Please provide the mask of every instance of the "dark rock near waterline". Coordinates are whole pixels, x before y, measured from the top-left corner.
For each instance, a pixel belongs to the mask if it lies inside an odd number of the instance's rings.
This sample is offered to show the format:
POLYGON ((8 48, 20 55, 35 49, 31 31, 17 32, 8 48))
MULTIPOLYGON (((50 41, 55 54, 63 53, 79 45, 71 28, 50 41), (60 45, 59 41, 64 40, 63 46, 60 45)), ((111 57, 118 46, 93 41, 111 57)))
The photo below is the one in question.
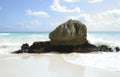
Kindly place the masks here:
MULTIPOLYGON (((73 52, 82 53, 94 52, 99 51, 112 52, 113 50, 112 48, 106 45, 95 46, 95 45, 89 43, 86 38, 87 36, 87 30, 86 26, 82 23, 78 21, 74 20, 70 20, 60 25, 54 30, 49 34, 50 41, 38 42, 34 42, 30 47, 27 43, 22 45, 20 50, 13 52, 14 53, 46 53, 50 52, 61 53, 69 53, 73 52)), ((115 48, 115 49, 117 52, 120 51, 120 48, 118 47, 115 48)))
MULTIPOLYGON (((28 44, 24 44, 22 45, 20 50, 13 52, 14 53, 46 53, 50 52, 61 53, 70 53, 74 52, 79 53, 84 53, 95 52, 99 51, 106 52, 113 52, 113 49, 110 47, 106 45, 104 45, 96 46, 88 43, 81 45, 75 45, 77 46, 73 45, 61 45, 57 46, 55 45, 51 45, 50 41, 46 41, 44 42, 35 42, 30 46, 29 47, 29 48, 22 48, 25 46, 26 47, 27 45, 28 44)), ((119 47, 115 47, 115 48, 117 52, 120 51, 120 48, 119 47)))
POLYGON ((64 53, 68 53, 75 52, 79 53, 82 52, 82 53, 95 51, 98 50, 97 47, 91 44, 87 43, 83 45, 75 45, 77 46, 71 45, 58 45, 60 46, 56 45, 55 46, 50 44, 50 41, 45 41, 47 42, 35 42, 28 48, 22 48, 27 45, 25 44, 24 43, 21 47, 21 50, 16 51, 13 53, 45 53, 49 52, 64 53))
POLYGON ((26 43, 22 45, 21 48, 23 50, 25 50, 29 48, 29 44, 26 43))
POLYGON ((86 43, 87 43, 87 38, 86 40, 87 34, 87 30, 86 25, 85 25, 79 21, 75 20, 70 20, 72 19, 69 20, 66 22, 60 25, 54 30, 49 34, 49 37, 51 41, 51 45, 82 45, 86 43))
POLYGON ((103 45, 99 46, 99 48, 100 50, 98 51, 103 51, 108 52, 106 51, 111 52, 113 51, 112 48, 108 47, 110 46, 104 45, 103 45))
POLYGON ((29 44, 26 43, 22 45, 20 50, 13 52, 14 53, 30 53, 28 52, 29 50, 29 44))
POLYGON ((115 47, 116 52, 120 51, 120 48, 119 47, 115 47))

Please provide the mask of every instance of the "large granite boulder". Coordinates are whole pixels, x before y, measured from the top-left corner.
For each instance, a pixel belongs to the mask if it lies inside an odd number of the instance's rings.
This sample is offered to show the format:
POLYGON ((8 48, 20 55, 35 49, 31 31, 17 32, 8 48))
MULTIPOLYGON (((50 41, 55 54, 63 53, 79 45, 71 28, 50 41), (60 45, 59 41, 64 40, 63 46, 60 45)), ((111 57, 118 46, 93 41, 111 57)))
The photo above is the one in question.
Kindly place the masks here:
POLYGON ((79 21, 75 20, 70 20, 72 19, 69 20, 66 22, 60 25, 53 31, 49 34, 49 38, 51 39, 51 45, 82 45, 86 43, 87 43, 87 38, 86 40, 87 34, 87 29, 85 25, 79 21))

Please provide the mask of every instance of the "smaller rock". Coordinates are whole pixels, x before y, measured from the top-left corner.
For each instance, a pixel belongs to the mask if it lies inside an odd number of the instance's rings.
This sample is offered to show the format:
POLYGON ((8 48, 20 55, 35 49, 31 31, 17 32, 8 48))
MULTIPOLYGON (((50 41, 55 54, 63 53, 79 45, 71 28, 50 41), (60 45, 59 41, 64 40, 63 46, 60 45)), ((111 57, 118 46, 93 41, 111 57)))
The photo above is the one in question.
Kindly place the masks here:
POLYGON ((12 53, 12 54, 16 53, 19 54, 24 52, 22 50, 18 50, 10 53, 12 53))
POLYGON ((29 45, 26 43, 21 46, 21 50, 25 50, 29 48, 29 45))
POLYGON ((44 41, 46 42, 34 42, 29 48, 29 53, 42 53, 50 51, 49 50, 50 42, 48 41, 44 41))
POLYGON ((29 44, 26 43, 22 45, 20 50, 13 52, 11 53, 28 53, 29 49, 29 44))
POLYGON ((120 51, 120 48, 119 47, 115 47, 116 52, 120 51))
MULTIPOLYGON (((29 51, 29 44, 26 43, 22 45, 21 48, 21 52, 26 53, 29 51)), ((19 50, 19 52, 20 52, 20 51, 19 50)))
POLYGON ((112 48, 111 48, 106 45, 102 45, 100 46, 99 47, 100 51, 107 51, 112 52, 113 51, 112 48))

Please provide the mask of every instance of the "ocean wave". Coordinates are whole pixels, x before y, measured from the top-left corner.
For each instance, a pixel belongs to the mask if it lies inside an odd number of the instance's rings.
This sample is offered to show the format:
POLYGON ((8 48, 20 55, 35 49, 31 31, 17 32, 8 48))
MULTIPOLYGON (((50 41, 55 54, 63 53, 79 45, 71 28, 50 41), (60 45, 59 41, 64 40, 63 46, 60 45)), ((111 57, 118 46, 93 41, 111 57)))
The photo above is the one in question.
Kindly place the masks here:
POLYGON ((12 46, 12 48, 20 46, 22 44, 18 44, 8 43, 10 44, 6 43, 8 44, 0 44, 0 49, 5 49, 3 48, 7 49, 5 48, 11 48, 12 46))
POLYGON ((17 50, 20 49, 20 48, 22 44, 21 43, 13 42, 15 43, 11 42, 7 42, 9 43, 1 43, 0 46, 0 54, 7 53, 9 53, 17 50))
MULTIPOLYGON (((113 40, 110 40, 110 37, 105 36, 107 37, 98 37, 92 34, 86 34, 88 35, 87 38, 89 42, 90 43, 98 46, 101 45, 106 45, 112 47, 119 46, 120 48, 120 40, 117 38, 113 40)), ((111 37, 112 39, 112 34, 111 37)))
POLYGON ((10 33, 0 33, 0 36, 5 36, 10 35, 10 33))
POLYGON ((33 34, 31 35, 26 35, 26 38, 36 41, 49 41, 50 39, 49 40, 48 35, 41 35, 33 34))
POLYGON ((48 39, 48 35, 41 35, 37 34, 39 35, 35 34, 31 34, 33 35, 26 35, 26 37, 35 37, 33 38, 37 37, 40 38, 38 37, 42 38, 45 38, 47 40, 48 39))

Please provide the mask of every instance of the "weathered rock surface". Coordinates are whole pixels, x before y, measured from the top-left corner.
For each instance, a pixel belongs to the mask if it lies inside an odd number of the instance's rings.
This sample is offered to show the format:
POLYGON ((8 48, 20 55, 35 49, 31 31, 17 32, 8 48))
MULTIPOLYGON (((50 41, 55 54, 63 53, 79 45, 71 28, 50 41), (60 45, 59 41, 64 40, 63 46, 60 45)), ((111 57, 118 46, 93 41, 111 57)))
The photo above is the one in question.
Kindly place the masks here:
POLYGON ((75 20, 70 20, 72 19, 69 20, 66 22, 60 25, 53 31, 49 34, 49 38, 51 39, 51 45, 82 45, 86 43, 87 43, 87 38, 86 40, 87 34, 87 29, 85 25, 79 21, 75 20))

